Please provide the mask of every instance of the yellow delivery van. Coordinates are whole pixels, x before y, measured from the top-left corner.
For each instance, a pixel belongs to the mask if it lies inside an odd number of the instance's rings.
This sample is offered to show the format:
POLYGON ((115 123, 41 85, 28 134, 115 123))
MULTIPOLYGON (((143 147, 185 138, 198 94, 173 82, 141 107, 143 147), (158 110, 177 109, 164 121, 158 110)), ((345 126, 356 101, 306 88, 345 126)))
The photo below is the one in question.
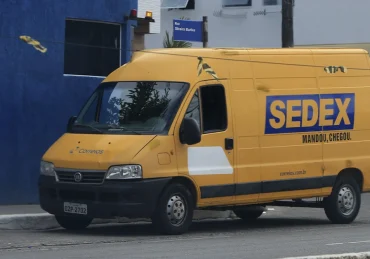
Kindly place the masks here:
POLYGON ((205 49, 160 49, 135 52, 131 61, 112 72, 93 92, 78 114, 69 119, 66 132, 47 151, 42 158, 38 185, 41 207, 55 216, 60 225, 67 229, 85 229, 94 218, 149 218, 162 234, 180 234, 186 232, 192 221, 194 209, 233 210, 237 216, 247 221, 256 220, 269 205, 278 206, 323 208, 329 220, 337 224, 349 224, 357 217, 361 203, 361 194, 370 191, 370 68, 368 52, 360 49, 233 49, 226 48, 205 49))

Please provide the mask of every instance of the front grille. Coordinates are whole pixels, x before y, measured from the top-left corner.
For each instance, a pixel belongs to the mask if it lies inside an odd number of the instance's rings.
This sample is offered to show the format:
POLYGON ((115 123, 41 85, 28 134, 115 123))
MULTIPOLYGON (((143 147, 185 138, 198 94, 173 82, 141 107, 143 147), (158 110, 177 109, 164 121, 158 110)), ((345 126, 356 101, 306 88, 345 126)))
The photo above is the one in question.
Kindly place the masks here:
POLYGON ((72 190, 60 190, 59 193, 59 195, 62 200, 73 201, 96 201, 97 198, 95 193, 93 192, 82 191, 72 190))
POLYGON ((105 174, 105 172, 99 172, 70 171, 56 171, 59 181, 60 182, 81 183, 99 184, 103 182, 105 174), (81 173, 82 177, 82 180, 78 182, 75 181, 75 175, 77 172, 81 173))

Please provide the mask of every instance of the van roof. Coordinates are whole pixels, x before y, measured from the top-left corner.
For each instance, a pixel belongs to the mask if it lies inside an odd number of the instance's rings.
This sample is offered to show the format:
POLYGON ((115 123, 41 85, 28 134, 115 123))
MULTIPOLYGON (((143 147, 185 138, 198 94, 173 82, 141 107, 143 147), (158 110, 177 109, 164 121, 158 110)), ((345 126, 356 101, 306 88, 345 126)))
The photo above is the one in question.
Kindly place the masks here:
MULTIPOLYGON (((286 63, 302 63, 302 65, 309 65, 307 59, 297 61, 295 55, 339 55, 343 58, 342 54, 357 55, 368 55, 367 51, 363 49, 339 48, 306 48, 301 48, 171 48, 149 49, 134 52, 131 61, 113 71, 103 82, 114 81, 157 80, 191 82, 209 78, 208 76, 202 77, 197 76, 198 57, 203 57, 206 62, 210 62, 211 67, 217 70, 217 75, 221 78, 225 78, 229 76, 226 67, 230 67, 231 63, 225 64, 234 60, 247 61, 254 55, 274 55, 272 56, 284 55, 291 56, 295 61, 286 63)), ((366 68, 368 68, 368 64, 366 60, 366 68)))
POLYGON ((295 47, 293 48, 170 48, 148 49, 135 52, 136 53, 162 53, 184 55, 194 55, 196 52, 198 56, 200 54, 206 55, 205 54, 225 55, 232 54, 236 55, 238 54, 243 55, 247 54, 251 55, 256 54, 260 55, 269 54, 280 54, 284 55, 289 54, 289 55, 294 54, 335 54, 333 53, 342 54, 369 54, 365 49, 353 48, 337 48, 333 47, 321 48, 295 47))

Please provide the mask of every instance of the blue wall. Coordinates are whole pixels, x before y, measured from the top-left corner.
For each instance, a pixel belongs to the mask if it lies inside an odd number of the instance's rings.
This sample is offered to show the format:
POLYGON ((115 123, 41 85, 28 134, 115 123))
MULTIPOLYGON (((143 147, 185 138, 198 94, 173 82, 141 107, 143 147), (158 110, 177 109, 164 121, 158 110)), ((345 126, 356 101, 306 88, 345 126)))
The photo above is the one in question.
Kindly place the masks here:
MULTIPOLYGON (((89 95, 102 80, 102 78, 86 77, 64 76, 64 52, 65 18, 71 18, 111 22, 117 22, 122 24, 122 49, 130 49, 130 34, 129 25, 124 24, 123 16, 129 14, 129 10, 137 7, 137 0, 1 0, 0 5, 0 114, 1 121, 0 132, 0 204, 15 204, 38 203, 37 183, 40 160, 43 154, 51 144, 64 133, 69 116, 76 114, 89 95), (43 46, 47 47, 48 51, 44 54, 19 39, 19 35, 28 35, 40 41, 43 46)), ((122 64, 128 61, 130 55, 130 51, 122 51, 122 64)))

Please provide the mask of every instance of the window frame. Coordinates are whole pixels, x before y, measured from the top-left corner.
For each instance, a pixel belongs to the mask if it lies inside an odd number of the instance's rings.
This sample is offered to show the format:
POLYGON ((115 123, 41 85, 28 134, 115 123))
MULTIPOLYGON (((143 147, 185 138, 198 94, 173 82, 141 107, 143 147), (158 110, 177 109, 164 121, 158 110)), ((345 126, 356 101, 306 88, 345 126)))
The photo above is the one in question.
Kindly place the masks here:
POLYGON ((216 133, 225 132, 227 131, 229 127, 228 120, 229 119, 228 112, 227 98, 226 89, 224 85, 220 83, 219 84, 215 84, 203 85, 199 87, 199 93, 201 109, 202 130, 201 133, 204 134, 209 134, 216 133), (209 132, 208 131, 206 132, 204 131, 203 122, 203 110, 202 93, 201 88, 208 87, 216 87, 214 86, 218 86, 222 87, 224 94, 225 106, 226 124, 225 128, 221 130, 216 130, 209 132))
POLYGON ((276 6, 277 6, 281 5, 282 1, 283 0, 275 0, 277 1, 276 4, 270 5, 272 4, 266 4, 265 1, 267 0, 263 0, 263 6, 269 7, 276 6))
MULTIPOLYGON (((119 37, 120 41, 119 48, 119 66, 122 66, 122 52, 123 44, 122 39, 123 35, 122 30, 123 28, 121 23, 115 22, 110 22, 95 20, 91 20, 74 18, 70 18, 66 17, 64 21, 64 26, 65 24, 64 30, 64 34, 66 34, 66 29, 67 31, 66 25, 67 21, 86 22, 88 22, 98 24, 107 24, 112 25, 119 26, 119 37)), ((74 74, 64 73, 64 67, 63 69, 63 76, 70 76, 85 77, 102 78, 106 78, 106 76, 88 75, 78 74, 74 74)), ((65 46, 66 42, 64 43, 63 56, 63 62, 65 62, 65 46)))
POLYGON ((228 0, 222 0, 222 7, 225 8, 251 8, 253 4, 253 0, 247 0, 245 1, 249 1, 250 4, 227 4, 228 0))
POLYGON ((187 106, 184 113, 183 120, 184 120, 186 116, 186 112, 188 111, 190 104, 196 93, 198 93, 200 118, 200 131, 202 135, 206 135, 216 133, 226 132, 229 128, 228 103, 227 105, 227 94, 225 86, 222 84, 210 84, 208 85, 202 85, 200 86, 191 94, 190 101, 187 106), (204 131, 203 110, 202 93, 201 88, 208 87, 216 87, 214 86, 218 86, 222 87, 224 94, 225 104, 226 124, 225 128, 220 130, 206 131, 204 131))
POLYGON ((200 89, 198 88, 194 91, 195 92, 191 94, 190 101, 185 110, 185 113, 183 117, 183 121, 186 117, 186 115, 192 101, 196 93, 197 95, 198 93, 199 109, 199 122, 200 132, 203 132, 203 125, 202 106, 201 102, 200 89))

